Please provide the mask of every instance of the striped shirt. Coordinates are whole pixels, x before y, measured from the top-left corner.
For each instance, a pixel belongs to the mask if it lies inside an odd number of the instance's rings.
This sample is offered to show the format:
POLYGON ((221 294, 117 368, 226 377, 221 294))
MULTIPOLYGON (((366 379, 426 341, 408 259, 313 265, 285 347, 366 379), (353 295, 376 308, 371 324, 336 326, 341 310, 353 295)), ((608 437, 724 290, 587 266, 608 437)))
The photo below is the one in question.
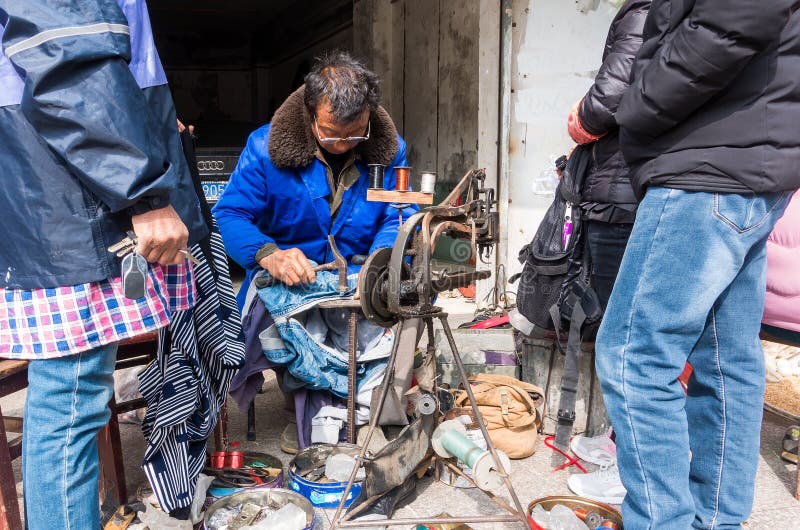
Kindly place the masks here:
POLYGON ((0 289, 0 358, 32 360, 61 357, 77 353, 153 331, 169 325, 172 313, 193 307, 196 294, 191 264, 187 261, 181 264, 164 266, 150 264, 145 297, 135 300, 124 297, 121 278, 117 277, 97 282, 55 288, 22 290, 0 289))

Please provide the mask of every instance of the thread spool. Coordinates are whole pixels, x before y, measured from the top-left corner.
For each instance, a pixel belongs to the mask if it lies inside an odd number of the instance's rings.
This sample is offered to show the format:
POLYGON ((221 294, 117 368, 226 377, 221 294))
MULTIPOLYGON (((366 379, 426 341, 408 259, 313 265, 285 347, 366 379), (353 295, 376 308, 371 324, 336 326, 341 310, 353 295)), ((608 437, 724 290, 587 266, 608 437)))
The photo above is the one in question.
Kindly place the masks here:
POLYGON ((379 164, 368 164, 369 181, 370 182, 369 189, 384 189, 384 179, 385 165, 379 164))
POLYGON ((420 191, 427 194, 433 194, 435 190, 436 178, 436 172, 426 171, 421 174, 421 178, 420 191))
POLYGON ((409 191, 409 183, 410 179, 411 167, 401 166, 395 167, 396 175, 396 191, 409 191))

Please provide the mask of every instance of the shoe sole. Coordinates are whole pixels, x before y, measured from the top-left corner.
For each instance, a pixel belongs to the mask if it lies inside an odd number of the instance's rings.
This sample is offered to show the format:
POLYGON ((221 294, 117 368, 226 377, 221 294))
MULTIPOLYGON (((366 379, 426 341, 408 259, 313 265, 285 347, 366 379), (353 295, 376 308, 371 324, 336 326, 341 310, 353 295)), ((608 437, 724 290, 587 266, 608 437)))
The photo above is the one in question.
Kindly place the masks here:
POLYGON ((576 487, 568 480, 568 488, 574 493, 579 496, 598 502, 615 505, 621 505, 624 500, 624 496, 622 497, 609 497, 595 496, 589 495, 581 491, 580 492, 580 488, 576 487))

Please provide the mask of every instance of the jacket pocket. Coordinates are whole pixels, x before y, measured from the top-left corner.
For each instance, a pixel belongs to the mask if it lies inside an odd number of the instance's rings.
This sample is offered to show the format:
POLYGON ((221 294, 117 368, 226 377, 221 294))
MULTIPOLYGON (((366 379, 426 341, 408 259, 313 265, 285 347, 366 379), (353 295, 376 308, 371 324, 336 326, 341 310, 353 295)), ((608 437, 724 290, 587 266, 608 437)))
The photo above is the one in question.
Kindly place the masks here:
POLYGON ((778 192, 756 195, 714 193, 714 216, 738 233, 748 232, 760 226, 771 218, 776 209, 784 209, 792 192, 778 192))

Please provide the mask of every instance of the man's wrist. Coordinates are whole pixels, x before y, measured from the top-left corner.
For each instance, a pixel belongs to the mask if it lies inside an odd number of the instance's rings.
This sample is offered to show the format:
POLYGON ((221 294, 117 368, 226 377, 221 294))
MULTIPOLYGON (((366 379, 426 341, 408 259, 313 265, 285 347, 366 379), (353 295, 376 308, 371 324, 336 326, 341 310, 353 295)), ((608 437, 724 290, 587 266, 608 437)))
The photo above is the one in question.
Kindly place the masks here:
POLYGON ((127 213, 131 216, 140 215, 155 210, 167 207, 170 204, 168 195, 158 195, 154 196, 144 197, 131 206, 126 209, 127 213))
POLYGON ((267 243, 260 248, 256 253, 255 258, 256 263, 260 263, 261 260, 269 256, 280 249, 275 243, 267 243))

